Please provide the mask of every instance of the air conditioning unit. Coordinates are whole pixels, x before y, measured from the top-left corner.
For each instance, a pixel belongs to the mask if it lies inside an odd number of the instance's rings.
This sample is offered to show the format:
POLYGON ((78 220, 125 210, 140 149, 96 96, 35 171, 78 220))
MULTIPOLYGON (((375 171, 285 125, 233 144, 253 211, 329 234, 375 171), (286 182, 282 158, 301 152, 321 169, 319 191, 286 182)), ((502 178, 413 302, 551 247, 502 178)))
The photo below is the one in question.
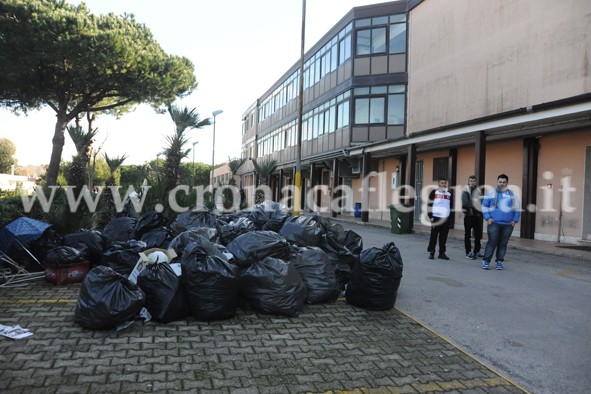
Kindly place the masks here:
POLYGON ((354 166, 356 167, 351 167, 351 173, 356 175, 360 174, 361 171, 360 166, 354 166))

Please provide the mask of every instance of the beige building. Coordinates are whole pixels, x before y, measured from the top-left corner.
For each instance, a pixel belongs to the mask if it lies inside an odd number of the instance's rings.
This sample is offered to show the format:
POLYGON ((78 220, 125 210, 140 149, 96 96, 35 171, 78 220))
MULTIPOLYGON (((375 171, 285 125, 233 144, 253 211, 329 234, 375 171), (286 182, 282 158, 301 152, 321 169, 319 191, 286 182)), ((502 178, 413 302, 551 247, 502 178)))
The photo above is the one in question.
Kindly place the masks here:
POLYGON ((224 163, 215 167, 213 173, 214 183, 217 187, 222 186, 229 185, 230 179, 232 178, 232 174, 228 163, 224 163))
MULTIPOLYGON (((497 174, 506 173, 523 206, 522 219, 512 236, 570 243, 591 242, 591 2, 584 0, 519 0, 408 0, 354 8, 305 54, 302 135, 301 143, 303 184, 302 197, 307 209, 332 211, 333 215, 359 214, 361 220, 390 218, 389 205, 403 201, 414 207, 413 220, 421 221, 427 190, 435 185, 437 177, 446 176, 452 186, 461 188, 471 173, 476 175, 481 185, 495 185, 497 174)), ((291 196, 281 188, 293 183, 297 144, 298 117, 299 61, 243 113, 243 158, 273 157, 281 164, 271 180, 277 200, 291 196)), ((244 185, 256 182, 249 159, 239 172, 244 185)), ((462 228, 462 215, 456 195, 455 228, 462 228)))

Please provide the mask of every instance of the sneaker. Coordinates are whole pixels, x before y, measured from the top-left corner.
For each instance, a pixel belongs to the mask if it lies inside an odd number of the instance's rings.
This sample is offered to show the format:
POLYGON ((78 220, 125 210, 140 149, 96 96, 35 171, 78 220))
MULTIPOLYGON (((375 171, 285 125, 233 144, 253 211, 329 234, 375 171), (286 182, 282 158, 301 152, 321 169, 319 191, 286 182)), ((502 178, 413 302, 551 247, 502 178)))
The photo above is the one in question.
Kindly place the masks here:
POLYGON ((434 259, 434 252, 430 252, 428 258, 429 259, 434 259))
POLYGON ((490 269, 490 265, 489 262, 485 261, 482 262, 482 267, 484 270, 488 270, 490 269))
POLYGON ((476 258, 475 254, 472 252, 470 252, 466 254, 466 258, 473 260, 476 258))
POLYGON ((478 258, 483 258, 484 256, 485 255, 479 252, 476 254, 477 259, 478 258))
POLYGON ((502 262, 501 261, 497 261, 496 264, 496 270, 503 270, 504 267, 502 262))
POLYGON ((444 253, 439 253, 438 258, 441 259, 445 260, 449 260, 449 257, 444 253))

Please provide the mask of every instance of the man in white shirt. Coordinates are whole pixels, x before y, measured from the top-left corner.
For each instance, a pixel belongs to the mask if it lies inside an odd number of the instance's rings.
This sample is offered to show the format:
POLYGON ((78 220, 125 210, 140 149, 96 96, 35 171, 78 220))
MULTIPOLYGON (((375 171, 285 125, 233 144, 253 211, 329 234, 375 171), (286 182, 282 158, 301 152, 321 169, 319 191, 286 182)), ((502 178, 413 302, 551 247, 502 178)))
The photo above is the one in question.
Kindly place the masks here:
POLYGON ((446 253, 446 243, 448 236, 450 225, 450 218, 452 203, 452 195, 447 189, 447 178, 442 177, 438 179, 438 187, 430 192, 429 197, 427 214, 431 223, 431 227, 430 238, 428 247, 429 259, 434 259, 435 250, 438 242, 439 244, 439 251, 438 258, 445 260, 450 260, 446 253))

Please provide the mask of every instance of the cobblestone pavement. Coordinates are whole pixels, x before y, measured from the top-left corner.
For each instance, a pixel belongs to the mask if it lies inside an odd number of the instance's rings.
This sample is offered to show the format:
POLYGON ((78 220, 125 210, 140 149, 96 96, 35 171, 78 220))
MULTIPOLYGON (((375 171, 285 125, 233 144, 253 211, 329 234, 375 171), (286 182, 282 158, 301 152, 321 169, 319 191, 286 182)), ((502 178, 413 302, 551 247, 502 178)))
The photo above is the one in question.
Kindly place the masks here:
POLYGON ((214 322, 199 322, 192 319, 166 324, 138 321, 124 331, 94 331, 83 329, 74 323, 74 311, 80 285, 56 286, 43 282, 35 282, 19 288, 0 288, 0 324, 18 324, 35 334, 19 341, 0 336, 0 393, 134 393, 138 392, 179 393, 411 393, 451 392, 456 393, 521 393, 525 391, 397 310, 374 312, 353 307, 342 300, 327 305, 308 305, 298 317, 290 318, 242 310, 232 319, 214 322))

